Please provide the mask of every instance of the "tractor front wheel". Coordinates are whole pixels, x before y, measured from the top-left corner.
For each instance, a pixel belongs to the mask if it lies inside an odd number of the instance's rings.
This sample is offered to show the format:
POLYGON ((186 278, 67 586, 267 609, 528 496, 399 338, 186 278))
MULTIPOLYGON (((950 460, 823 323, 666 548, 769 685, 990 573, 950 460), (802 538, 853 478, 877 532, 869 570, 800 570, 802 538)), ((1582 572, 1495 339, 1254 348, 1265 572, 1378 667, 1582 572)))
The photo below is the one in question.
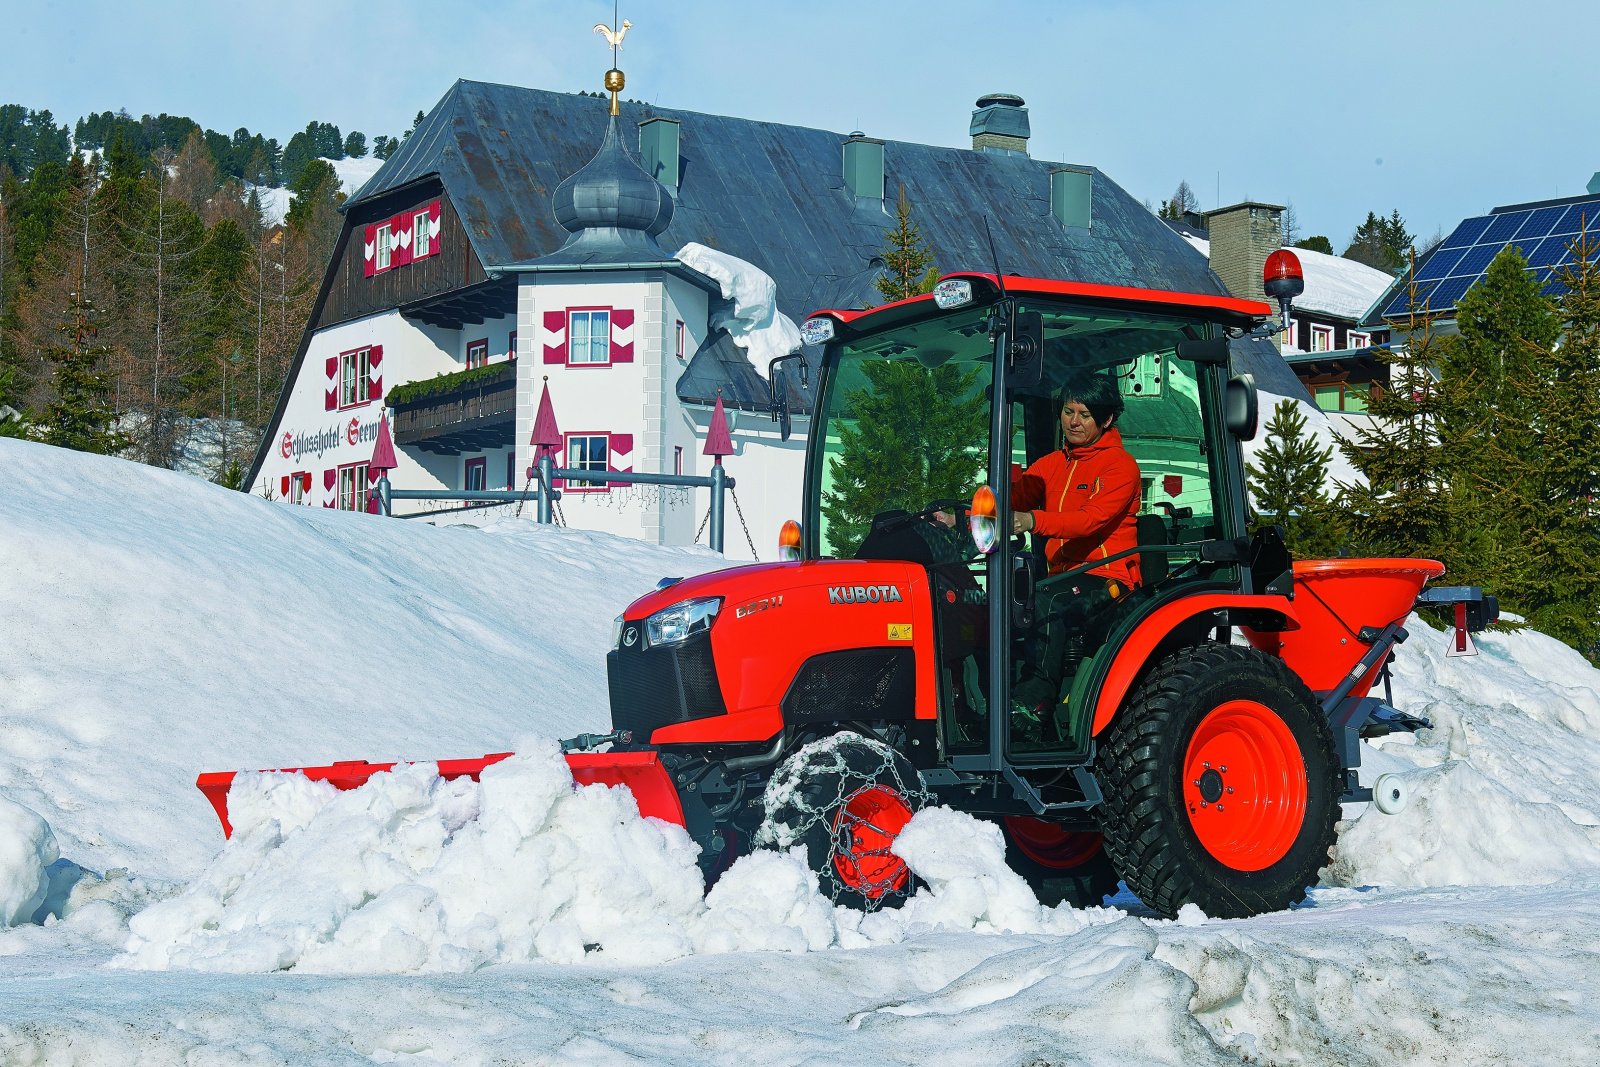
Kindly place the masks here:
POLYGON ((1118 872, 1141 901, 1169 918, 1191 901, 1213 917, 1239 917, 1283 909, 1302 900, 1327 861, 1339 812, 1339 767, 1330 728, 1310 690, 1281 661, 1250 648, 1209 645, 1179 651, 1151 672, 1110 726, 1100 761, 1106 848, 1118 872))
POLYGON ((918 773, 902 753, 880 741, 846 731, 807 745, 785 760, 769 782, 764 797, 765 817, 755 840, 759 846, 784 848, 803 843, 811 869, 817 873, 820 890, 836 903, 866 910, 898 905, 913 892, 913 877, 906 863, 891 850, 897 836, 914 814, 932 800, 918 773))

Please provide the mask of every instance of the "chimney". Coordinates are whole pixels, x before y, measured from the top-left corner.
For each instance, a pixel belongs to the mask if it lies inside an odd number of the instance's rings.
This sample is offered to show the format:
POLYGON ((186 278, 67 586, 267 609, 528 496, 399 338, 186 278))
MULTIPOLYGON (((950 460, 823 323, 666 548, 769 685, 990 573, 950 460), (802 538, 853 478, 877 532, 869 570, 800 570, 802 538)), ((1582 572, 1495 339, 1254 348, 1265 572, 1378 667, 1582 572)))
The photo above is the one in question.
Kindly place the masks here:
POLYGON ((656 116, 640 124, 640 157, 645 171, 675 194, 678 188, 679 166, 680 125, 677 120, 656 116))
POLYGON ((1023 98, 1012 94, 994 93, 978 98, 969 129, 973 139, 972 150, 990 152, 1028 154, 1027 146, 1030 133, 1028 114, 1023 98))
POLYGON ((1210 266, 1233 297, 1267 301, 1262 279, 1262 272, 1268 256, 1282 245, 1282 216, 1284 206, 1248 201, 1206 213, 1210 240, 1210 266))
POLYGON ((883 200, 885 184, 884 153, 884 142, 867 137, 859 131, 854 131, 843 145, 843 174, 848 191, 857 199, 883 200))
POLYGON ((1074 229, 1087 229, 1091 227, 1092 189, 1093 171, 1087 168, 1063 167, 1051 171, 1050 179, 1050 199, 1051 213, 1063 227, 1074 229))
POLYGON ((1591 194, 1600 194, 1600 171, 1597 171, 1591 178, 1587 186, 1587 192, 1591 194))

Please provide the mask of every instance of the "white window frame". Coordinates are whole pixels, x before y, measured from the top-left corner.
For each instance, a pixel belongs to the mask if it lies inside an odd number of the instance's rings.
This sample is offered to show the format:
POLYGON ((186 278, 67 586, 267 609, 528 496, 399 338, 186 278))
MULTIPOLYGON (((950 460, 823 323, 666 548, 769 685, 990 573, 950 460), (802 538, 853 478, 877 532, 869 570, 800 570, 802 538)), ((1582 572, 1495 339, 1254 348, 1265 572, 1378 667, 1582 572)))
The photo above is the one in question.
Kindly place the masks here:
POLYGON ((430 253, 431 225, 430 211, 427 209, 414 213, 412 239, 412 253, 414 259, 426 256, 430 253))
POLYGON ((464 364, 466 369, 473 369, 479 367, 486 366, 488 362, 488 347, 489 343, 487 337, 479 340, 468 343, 465 353, 464 364), (475 351, 477 355, 476 361, 473 360, 475 351))
POLYGON ((392 235, 389 223, 379 224, 375 237, 376 249, 375 269, 379 271, 389 269, 391 262, 392 235))
POLYGON ((1356 349, 1371 347, 1371 335, 1369 332, 1352 330, 1347 332, 1347 348, 1356 349))
POLYGON ((464 459, 463 489, 469 491, 487 489, 487 456, 480 456, 464 459), (473 485, 475 473, 479 484, 473 485))
POLYGON ((686 326, 684 320, 676 320, 676 356, 680 361, 686 359, 686 326))
POLYGON ((365 405, 372 400, 371 379, 370 346, 340 354, 339 406, 341 410, 365 405))
POLYGON ((309 482, 310 478, 309 472, 297 472, 290 474, 289 503, 295 505, 301 505, 307 503, 309 482))
POLYGON ((1335 332, 1333 327, 1312 324, 1311 329, 1311 352, 1328 352, 1333 350, 1335 332), (1323 341, 1323 347, 1318 347, 1318 341, 1323 341))
POLYGON ((610 364, 611 310, 603 309, 568 310, 568 364, 582 366, 601 366, 610 364), (601 358, 593 358, 597 344, 595 326, 598 322, 604 325, 598 342, 601 358), (578 323, 581 317, 584 323, 584 346, 580 349, 578 342, 578 323))
MULTIPOLYGON (((571 470, 597 471, 603 474, 609 471, 610 453, 608 432, 584 431, 567 435, 565 447, 566 467, 571 470), (574 458, 573 446, 580 441, 587 443, 585 450, 588 454, 581 458, 574 458), (593 455, 594 442, 599 442, 604 450, 598 462, 593 455)), ((566 489, 581 491, 606 491, 609 487, 607 478, 598 480, 567 479, 566 489)))
POLYGON ((337 510, 362 511, 366 509, 368 466, 365 462, 338 467, 338 489, 337 510))

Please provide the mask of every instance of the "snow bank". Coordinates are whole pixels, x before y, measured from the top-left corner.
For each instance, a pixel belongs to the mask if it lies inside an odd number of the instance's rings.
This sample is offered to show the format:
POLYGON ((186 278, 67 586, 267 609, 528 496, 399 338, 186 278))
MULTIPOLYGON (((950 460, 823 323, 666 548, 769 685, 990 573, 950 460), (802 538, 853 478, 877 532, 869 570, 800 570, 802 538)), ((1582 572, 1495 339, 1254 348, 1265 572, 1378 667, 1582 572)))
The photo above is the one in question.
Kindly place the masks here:
POLYGON ((999 828, 942 807, 921 812, 909 823, 896 847, 928 885, 902 907, 867 915, 834 906, 822 896, 801 849, 755 852, 739 859, 707 895, 696 862, 698 848, 680 826, 642 817, 630 792, 598 785, 576 787, 554 741, 532 739, 520 744, 521 754, 484 770, 481 783, 441 780, 429 764, 400 768, 348 793, 289 774, 243 775, 230 796, 236 834, 214 864, 183 892, 133 917, 124 968, 371 973, 471 971, 493 963, 522 962, 653 964, 692 954, 753 950, 802 951, 895 943, 918 931, 942 929, 996 933, 1072 933, 1122 913, 1042 908, 1022 879, 1007 868, 999 828))
POLYGON ((710 327, 727 329, 735 344, 745 349, 752 365, 765 378, 770 360, 798 350, 801 346, 801 336, 794 322, 777 310, 776 285, 772 278, 753 265, 737 257, 691 242, 674 254, 677 260, 717 281, 724 299, 732 301, 731 309, 713 315, 710 327))
POLYGON ((529 731, 557 737, 609 727, 604 661, 613 616, 664 576, 690 575, 726 564, 704 549, 668 549, 603 534, 510 521, 479 529, 440 529, 409 521, 270 503, 167 470, 0 438, 0 605, 0 680, 0 794, 46 819, 67 858, 96 871, 123 866, 153 881, 190 877, 204 867, 223 844, 217 821, 193 782, 200 771, 321 765, 339 759, 433 759, 502 752, 529 731))
POLYGON ((0 797, 0 928, 30 922, 45 900, 50 884, 48 869, 59 857, 56 841, 48 825, 35 812, 0 797))
POLYGON ((1404 812, 1388 817, 1371 808, 1341 835, 1325 880, 1334 885, 1442 886, 1451 885, 1513 885, 1600 881, 1600 782, 1593 769, 1600 765, 1600 672, 1564 644, 1533 631, 1479 635, 1477 657, 1448 658, 1445 636, 1414 615, 1408 626, 1413 634, 1397 657, 1395 695, 1400 709, 1429 718, 1434 727, 1415 736, 1397 735, 1369 744, 1362 769, 1367 780, 1379 773, 1396 773, 1407 782, 1412 796, 1404 812))

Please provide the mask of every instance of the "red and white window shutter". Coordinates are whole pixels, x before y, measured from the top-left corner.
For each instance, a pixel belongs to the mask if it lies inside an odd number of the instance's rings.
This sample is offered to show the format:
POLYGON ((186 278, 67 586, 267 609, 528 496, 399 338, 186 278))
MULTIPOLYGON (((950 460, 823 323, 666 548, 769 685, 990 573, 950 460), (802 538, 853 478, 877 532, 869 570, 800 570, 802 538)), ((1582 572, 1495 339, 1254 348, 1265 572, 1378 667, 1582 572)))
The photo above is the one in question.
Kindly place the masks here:
POLYGON ((634 361, 634 322, 635 314, 632 309, 614 309, 610 313, 610 359, 613 364, 622 363, 630 363, 634 361))
POLYGON ((363 233, 364 276, 371 277, 378 273, 438 254, 440 250, 441 201, 435 200, 422 207, 410 208, 384 220, 380 220, 366 226, 363 233), (388 230, 388 261, 385 266, 379 267, 379 230, 385 226, 388 230), (427 225, 429 231, 423 244, 423 251, 418 252, 417 227, 427 225))
MULTIPOLYGON (((613 433, 608 436, 608 469, 615 473, 630 473, 634 470, 633 461, 634 439, 632 434, 613 433)), ((623 487, 627 483, 619 482, 609 482, 610 487, 623 487)))

